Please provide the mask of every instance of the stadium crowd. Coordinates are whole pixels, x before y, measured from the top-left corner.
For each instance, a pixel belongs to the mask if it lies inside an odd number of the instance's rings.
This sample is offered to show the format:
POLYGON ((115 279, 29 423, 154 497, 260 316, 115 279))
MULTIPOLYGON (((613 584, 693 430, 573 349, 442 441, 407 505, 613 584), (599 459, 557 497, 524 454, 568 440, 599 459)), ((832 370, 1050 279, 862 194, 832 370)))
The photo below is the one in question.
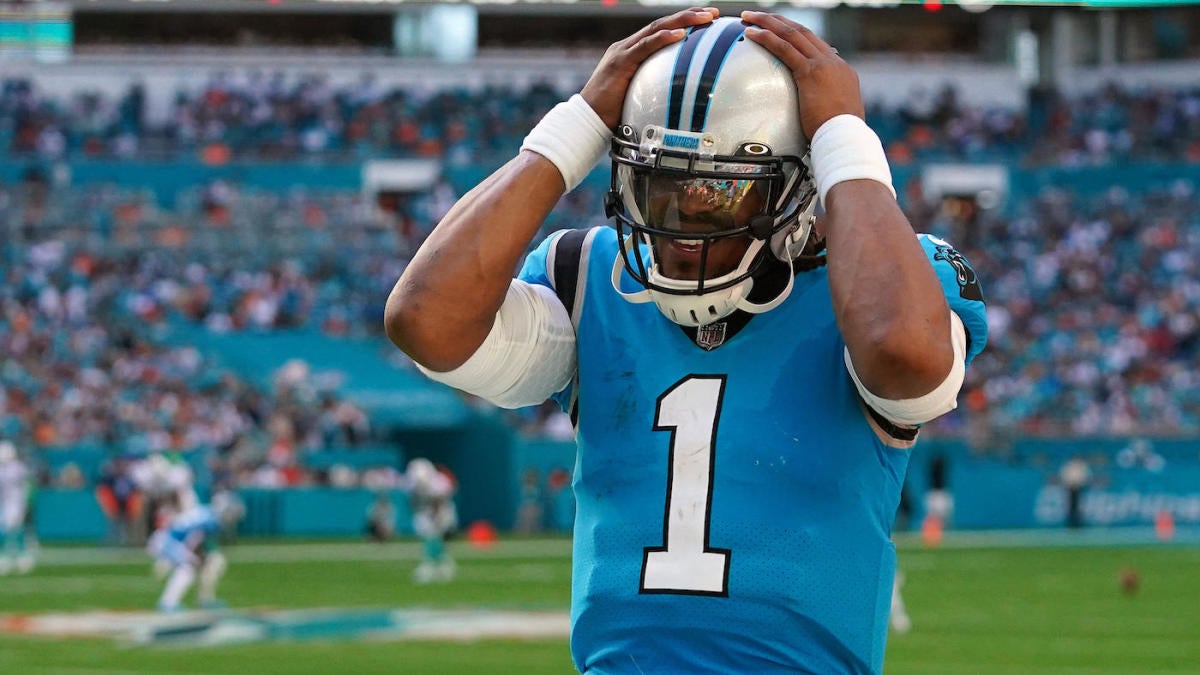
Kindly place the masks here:
MULTIPOLYGON (((68 98, 46 97, 30 79, 9 78, 0 83, 0 150, 12 158, 131 158, 176 159, 197 157, 216 165, 235 159, 278 160, 300 159, 355 160, 371 157, 438 157, 455 166, 510 156, 528 130, 550 107, 570 94, 542 84, 523 90, 501 88, 414 90, 384 87, 368 75, 353 84, 334 86, 321 74, 295 77, 250 70, 240 74, 218 73, 198 89, 179 88, 167 114, 152 121, 142 84, 134 84, 118 99, 82 89, 68 98)), ((1200 88, 1130 90, 1111 84, 1078 98, 1066 98, 1049 92, 1032 95, 1028 105, 1017 108, 983 108, 962 103, 952 88, 914 90, 900 106, 872 105, 867 117, 886 143, 892 163, 904 164, 929 159, 999 160, 1046 166, 1107 164, 1129 160, 1200 160, 1200 88)))
MULTIPOLYGON (((306 453, 364 443, 369 434, 369 422, 359 406, 324 388, 303 365, 281 369, 270 384, 254 383, 190 345, 162 340, 158 331, 169 316, 198 319, 190 302, 188 275, 195 281, 195 267, 171 267, 173 261, 141 251, 135 254, 102 254, 52 238, 27 246, 9 245, 5 252, 8 262, 0 297, 0 433, 25 448, 102 448, 115 455, 141 456, 159 452, 178 453, 206 447, 216 451, 213 469, 243 484, 293 484, 316 480, 302 463, 306 453)), ((248 279, 224 281, 211 277, 219 292, 246 296, 230 306, 263 304, 285 308, 297 289, 316 289, 315 279, 289 285, 285 276, 251 268, 248 279)), ((284 309, 234 309, 234 316, 276 317, 257 325, 281 327, 293 324, 278 318, 284 309)), ((76 467, 50 479, 70 484, 84 479, 76 467)))
MULTIPOLYGON (((0 188, 0 230, 5 274, 0 299, 0 432, 29 448, 101 446, 122 454, 216 448, 215 471, 232 484, 278 485, 330 480, 303 465, 304 453, 363 443, 373 432, 362 409, 316 382, 300 363, 267 384, 251 382, 194 347, 162 339, 165 327, 179 324, 212 332, 314 330, 335 337, 381 337, 383 302, 411 253, 456 198, 449 182, 406 199, 387 214, 357 191, 311 190, 277 193, 216 181, 187 190, 168 208, 146 192, 99 184, 62 189, 35 172, 0 188)), ((1053 188, 968 217, 910 194, 906 205, 915 228, 953 241, 974 265, 988 299, 992 338, 968 374, 958 411, 931 424, 929 432, 979 439, 1021 434, 1175 434, 1200 432, 1200 197, 1187 180, 1136 194, 1116 187, 1093 195, 1053 188)), ((525 93, 445 91, 424 97, 380 90, 368 80, 338 91, 315 79, 292 83, 265 77, 238 85, 217 79, 196 97, 180 93, 170 124, 155 128, 144 124, 136 87, 118 102, 81 94, 69 102, 43 99, 28 82, 6 80, 0 94, 0 148, 12 157, 172 155, 212 142, 227 145, 231 156, 285 159, 297 154, 434 155, 464 162, 511 150, 525 131, 560 95, 543 87, 525 93)), ((1200 90, 1131 92, 1109 87, 1079 102, 1060 101, 1027 113, 975 110, 957 103, 951 91, 915 99, 903 110, 873 113, 897 163, 935 155, 977 159, 998 151, 1030 163, 1079 164, 1200 157, 1200 90)), ((601 224, 602 194, 588 187, 571 194, 557 207, 546 230, 601 224)), ((548 405, 510 413, 513 424, 526 434, 569 438, 562 415, 548 405)))

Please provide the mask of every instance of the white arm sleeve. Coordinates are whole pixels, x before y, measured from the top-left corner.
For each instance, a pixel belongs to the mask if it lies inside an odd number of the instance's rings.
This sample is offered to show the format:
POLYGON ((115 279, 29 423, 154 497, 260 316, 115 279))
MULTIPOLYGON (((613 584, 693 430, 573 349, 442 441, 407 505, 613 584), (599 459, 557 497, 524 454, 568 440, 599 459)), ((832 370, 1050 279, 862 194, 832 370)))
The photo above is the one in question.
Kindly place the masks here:
POLYGON ((918 398, 898 400, 887 399, 876 396, 865 387, 854 369, 848 349, 844 350, 845 365, 856 387, 866 404, 892 422, 903 425, 918 425, 929 421, 957 407, 957 396, 965 378, 966 335, 964 325, 960 317, 951 311, 951 336, 955 358, 950 371, 945 380, 931 392, 918 398))
POLYGON ((489 334, 474 354, 458 368, 447 372, 434 372, 417 364, 419 369, 432 379, 480 397, 500 407, 515 408, 541 403, 567 385, 574 376, 576 368, 576 339, 573 325, 566 310, 551 288, 514 279, 489 334))

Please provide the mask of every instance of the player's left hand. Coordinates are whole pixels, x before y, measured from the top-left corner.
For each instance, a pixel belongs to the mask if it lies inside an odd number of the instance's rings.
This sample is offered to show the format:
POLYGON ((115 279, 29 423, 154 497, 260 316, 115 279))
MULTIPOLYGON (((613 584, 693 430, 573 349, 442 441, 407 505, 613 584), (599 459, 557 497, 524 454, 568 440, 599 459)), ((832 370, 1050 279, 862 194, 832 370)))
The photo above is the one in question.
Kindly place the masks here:
POLYGON ((710 23, 719 16, 719 8, 692 7, 654 21, 629 37, 614 43, 609 47, 580 93, 608 128, 613 129, 619 123, 627 89, 631 80, 643 62, 652 55, 667 46, 684 39, 688 28, 710 23))
POLYGON ((836 50, 805 26, 783 16, 753 11, 742 12, 741 19, 752 26, 745 33, 746 37, 764 47, 790 68, 797 86, 802 129, 810 140, 823 123, 840 114, 852 114, 865 119, 865 109, 856 72, 839 56, 836 50))

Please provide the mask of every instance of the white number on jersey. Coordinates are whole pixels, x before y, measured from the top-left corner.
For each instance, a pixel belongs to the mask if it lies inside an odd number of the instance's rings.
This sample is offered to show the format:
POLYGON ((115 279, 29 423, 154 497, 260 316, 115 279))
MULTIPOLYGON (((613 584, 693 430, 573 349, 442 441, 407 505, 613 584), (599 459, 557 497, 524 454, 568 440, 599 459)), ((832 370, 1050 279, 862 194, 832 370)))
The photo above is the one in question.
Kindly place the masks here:
POLYGON ((715 441, 725 382, 725 376, 693 376, 679 381, 658 398, 654 431, 671 431, 668 479, 664 518, 663 547, 645 547, 640 590, 644 593, 670 593, 727 596, 730 550, 709 548, 709 520, 711 514, 715 441))

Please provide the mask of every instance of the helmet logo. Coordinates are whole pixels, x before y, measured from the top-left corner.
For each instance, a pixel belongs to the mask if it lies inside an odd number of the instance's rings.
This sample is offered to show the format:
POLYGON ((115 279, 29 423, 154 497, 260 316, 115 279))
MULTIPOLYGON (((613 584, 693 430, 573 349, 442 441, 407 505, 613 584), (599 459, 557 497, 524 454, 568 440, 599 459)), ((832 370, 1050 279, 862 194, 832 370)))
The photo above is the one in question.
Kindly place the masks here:
POLYGON ((668 133, 664 135, 664 145, 671 147, 681 148, 694 150, 699 148, 699 140, 697 137, 674 133, 668 133))

